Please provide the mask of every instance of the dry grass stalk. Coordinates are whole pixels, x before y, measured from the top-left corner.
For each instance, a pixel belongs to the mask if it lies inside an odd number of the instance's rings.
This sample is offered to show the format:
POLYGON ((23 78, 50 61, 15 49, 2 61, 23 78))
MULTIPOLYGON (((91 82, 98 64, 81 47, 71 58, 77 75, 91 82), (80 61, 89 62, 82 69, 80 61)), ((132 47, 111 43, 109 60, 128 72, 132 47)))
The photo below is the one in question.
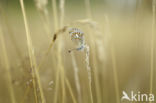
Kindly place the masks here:
POLYGON ((76 87, 78 95, 78 99, 79 103, 82 103, 81 90, 80 82, 79 77, 79 69, 76 62, 75 57, 73 53, 71 53, 72 61, 73 66, 74 70, 74 74, 75 78, 74 77, 75 81, 76 87))
POLYGON ((93 99, 92 88, 92 78, 90 77, 92 77, 91 73, 91 69, 89 59, 89 51, 90 53, 89 46, 87 44, 85 48, 86 50, 86 58, 85 62, 86 60, 86 65, 88 73, 89 87, 90 94, 91 98, 91 103, 93 103, 93 99))
POLYGON ((89 87, 90 96, 91 100, 91 103, 93 103, 93 99, 92 86, 92 77, 91 73, 92 75, 91 71, 90 62, 89 63, 90 50, 88 45, 85 45, 86 53, 86 57, 85 62, 86 60, 86 65, 88 73, 89 87))
POLYGON ((39 10, 42 12, 45 12, 43 13, 47 14, 47 7, 46 9, 48 2, 48 0, 34 0, 37 8, 39 10))
POLYGON ((46 33, 48 36, 49 38, 51 35, 50 36, 51 32, 51 31, 49 27, 50 26, 49 22, 49 18, 48 15, 49 17, 47 8, 48 2, 48 0, 34 0, 35 2, 36 7, 39 12, 39 14, 43 22, 43 25, 45 29, 46 33))
MULTIPOLYGON (((33 83, 34 89, 34 90, 37 89, 36 86, 37 88, 36 84, 37 82, 39 89, 41 98, 41 102, 44 103, 46 102, 44 96, 42 88, 39 74, 38 69, 36 62, 36 58, 35 57, 33 48, 32 43, 31 37, 30 36, 30 32, 28 26, 28 22, 27 21, 25 9, 23 0, 20 0, 20 3, 23 16, 25 28, 27 40, 28 49, 30 61, 31 66, 32 70, 33 83), (36 78, 36 82, 35 80, 36 78)), ((36 92, 38 91, 34 91, 36 99, 36 103, 37 101, 37 96, 36 92)))
POLYGON ((11 71, 10 64, 8 58, 6 47, 3 35, 2 28, 0 28, 0 39, 2 50, 2 51, 4 58, 4 63, 6 64, 4 64, 6 71, 6 77, 8 81, 7 80, 8 84, 8 88, 10 93, 11 98, 11 102, 14 103, 16 103, 15 94, 13 88, 12 79, 11 75, 11 71))
MULTIPOLYGON (((101 94, 99 80, 98 73, 97 64, 96 60, 97 61, 96 55, 95 54, 97 53, 93 54, 92 55, 92 59, 94 64, 93 65, 94 70, 93 68, 94 78, 95 84, 97 99, 97 103, 101 103, 102 97, 101 99, 101 94)), ((85 0, 85 4, 87 16, 87 18, 93 19, 92 18, 91 5, 90 0, 85 0)), ((90 40, 92 40, 92 43, 91 41, 92 48, 95 48, 96 45, 95 44, 94 37, 90 35, 90 40)), ((95 29, 96 26, 95 25, 96 21, 95 23, 91 23, 95 29)), ((92 30, 89 28, 88 27, 89 34, 93 34, 90 32, 92 30)), ((97 31, 96 29, 95 31, 97 31)))
MULTIPOLYGON (((61 56, 61 49, 62 47, 61 47, 62 45, 61 44, 60 45, 58 45, 58 53, 59 55, 58 55, 58 69, 60 72, 59 76, 60 76, 60 79, 61 79, 61 89, 62 89, 62 103, 65 103, 65 95, 66 93, 65 93, 66 91, 65 91, 65 72, 64 72, 64 67, 63 67, 62 56, 61 56)), ((61 42, 60 42, 61 43, 61 42)))
POLYGON ((56 76, 56 80, 55 85, 56 83, 55 88, 55 93, 54 98, 53 101, 54 99, 53 103, 57 103, 57 99, 59 87, 59 72, 61 71, 57 70, 56 76))
MULTIPOLYGON (((54 21, 53 19, 54 23, 54 32, 57 32, 58 28, 58 20, 57 7, 56 0, 52 0, 53 13, 54 21)), ((58 90, 59 86, 59 70, 57 70, 56 77, 56 81, 55 85, 56 83, 55 88, 56 86, 55 90, 54 101, 52 102, 57 103, 58 90)), ((59 33, 55 33, 53 37, 53 40, 52 40, 48 50, 46 54, 47 56, 49 52, 53 46, 53 45, 57 38, 58 34, 59 33)))
POLYGON ((58 38, 59 35, 64 33, 67 29, 69 27, 65 26, 63 28, 58 30, 58 31, 54 33, 53 38, 49 46, 47 51, 46 52, 44 57, 42 58, 40 63, 39 64, 39 68, 41 68, 41 67, 44 63, 44 62, 48 56, 49 52, 50 54, 51 49, 54 45, 54 44, 58 38))
MULTIPOLYGON (((115 86, 116 102, 116 103, 120 103, 120 99, 119 90, 118 78, 117 71, 116 61, 116 57, 115 53, 113 40, 111 40, 111 45, 110 50, 111 48, 110 52, 111 50, 111 56, 113 68, 114 84, 115 86)), ((107 16, 105 16, 106 22, 108 28, 108 32, 110 36, 112 36, 110 28, 110 25, 109 20, 107 16)))
POLYGON ((64 24, 64 20, 65 10, 65 6, 64 8, 65 4, 65 0, 60 0, 60 28, 62 28, 64 24))
POLYGON ((55 33, 57 31, 59 26, 58 23, 58 18, 57 9, 56 0, 52 0, 53 13, 54 21, 53 19, 54 23, 54 27, 55 33))
MULTIPOLYGON (((24 103, 25 100, 30 90, 30 87, 26 88, 26 91, 24 92, 24 95, 21 101, 19 103, 24 103)), ((35 102, 37 102, 36 99, 35 99, 35 102)), ((35 98, 36 98, 36 97, 35 98)))
POLYGON ((65 81, 70 93, 73 101, 73 103, 77 103, 76 99, 74 95, 73 91, 69 82, 68 79, 65 79, 65 81))
MULTIPOLYGON (((58 67, 60 71, 61 84, 62 92, 62 103, 65 103, 66 99, 65 101, 66 97, 65 82, 65 73, 63 64, 62 59, 62 50, 63 40, 62 36, 61 36, 58 43, 58 52, 57 50, 58 54, 58 64, 59 66, 58 67)), ((60 7, 60 28, 62 28, 64 24, 64 12, 65 6, 64 8, 65 2, 65 0, 60 0, 59 9, 60 7)))
POLYGON ((87 16, 88 18, 92 18, 91 10, 90 1, 91 0, 85 0, 85 4, 87 16))
MULTIPOLYGON (((94 73, 93 71, 94 75, 94 79, 96 87, 97 102, 100 103, 101 103, 102 98, 101 100, 101 94, 99 82, 98 72, 96 60, 97 60, 95 55, 92 55, 92 59, 94 63, 93 65, 94 67, 93 66, 94 70, 94 73)), ((88 28, 89 34, 93 34, 90 32, 92 29, 96 32, 94 33, 97 34, 99 33, 97 25, 97 22, 96 22, 92 20, 91 19, 91 14, 92 13, 88 13, 90 12, 87 13, 90 14, 90 17, 89 15, 88 16, 90 19, 78 20, 74 22, 78 23, 82 25, 85 24, 89 25, 88 26, 88 28)), ((92 40, 92 42, 91 41, 92 45, 92 48, 95 48, 95 41, 93 41, 94 40, 92 36, 90 36, 90 40, 92 40)), ((88 8, 87 4, 88 5, 90 5, 90 3, 87 3, 86 5, 86 8, 88 8)), ((86 1, 90 2, 88 0, 86 1)), ((91 10, 89 11, 91 12, 91 10)))
MULTIPOLYGON (((60 71, 64 70, 63 63, 62 64, 61 50, 58 48, 57 52, 59 56, 58 57, 58 63, 57 67, 58 67, 56 75, 56 91, 55 89, 56 93, 54 96, 54 103, 58 103, 57 102, 58 86, 59 84, 60 72, 61 72, 61 74, 62 78, 61 78, 63 86, 62 87, 64 90, 64 80, 63 82, 64 78, 64 72, 62 75, 62 72, 60 71)), ((50 46, 49 47, 49 48, 46 54, 47 54, 48 56, 49 52, 53 46, 54 43, 60 34, 62 34, 66 31, 67 27, 66 26, 64 27, 61 29, 60 29, 54 34, 53 39, 50 46)), ((65 93, 64 95, 65 92, 62 93, 63 97, 62 96, 63 100, 64 102, 64 97, 65 93)))
POLYGON ((0 4, 0 12, 3 14, 1 15, 6 26, 7 30, 8 33, 11 39, 11 41, 16 51, 16 53, 19 59, 22 60, 22 55, 20 49, 18 47, 14 34, 11 27, 10 26, 8 20, 8 16, 4 11, 3 6, 2 8, 0 4))
POLYGON ((116 99, 116 103, 120 103, 119 89, 118 78, 117 72, 116 59, 114 47, 113 43, 112 42, 111 51, 112 62, 113 68, 114 81, 115 89, 116 99))
MULTIPOLYGON (((4 12, 3 8, 0 8, 3 15, 2 14, 3 18, 4 22, 5 22, 7 29, 7 31, 11 39, 13 45, 16 51, 16 53, 18 57, 21 61, 22 67, 24 67, 24 65, 22 61, 22 55, 19 48, 18 47, 17 43, 15 39, 13 31, 12 31, 10 26, 8 22, 8 17, 4 12)), ((28 87, 24 93, 24 97, 23 98, 20 102, 20 103, 24 103, 25 98, 26 98, 28 93, 29 93, 30 88, 28 87)), ((36 100, 35 98, 36 102, 37 103, 37 98, 36 93, 35 91, 35 96, 36 100)))
MULTIPOLYGON (((63 34, 67 30, 68 26, 65 26, 62 28, 58 30, 57 27, 59 25, 57 24, 58 22, 55 22, 56 24, 54 24, 55 30, 57 30, 54 34, 53 37, 52 41, 51 41, 50 45, 46 53, 45 53, 45 56, 43 57, 43 59, 41 59, 41 62, 39 63, 38 69, 40 69, 41 67, 44 64, 44 62, 46 59, 49 53, 50 53, 50 51, 58 37, 60 34, 63 34)), ((58 76, 56 77, 56 84, 57 86, 56 87, 58 88, 58 84, 59 82, 57 82, 59 80, 59 77, 58 76)), ((55 99, 54 99, 55 102, 54 103, 57 102, 57 99, 56 99, 57 98, 57 95, 55 95, 55 97, 54 97, 55 99)), ((56 9, 56 4, 55 7, 53 7, 53 9, 56 9)), ((56 3, 56 1, 54 0, 53 2, 56 3)), ((56 75, 60 72, 56 73, 56 75)), ((56 10, 54 10, 56 12, 56 10)), ((57 13, 54 13, 57 14, 57 13)), ((26 91, 28 93, 27 91, 26 91)), ((54 6, 54 5, 53 5, 54 6)), ((57 16, 56 16, 57 17, 57 16)), ((57 90, 57 89, 56 90, 57 90)), ((57 92, 57 91, 56 91, 57 92)), ((56 94, 57 94, 57 93, 56 94)))
MULTIPOLYGON (((151 43, 151 49, 150 62, 151 60, 150 69, 150 92, 152 95, 153 89, 153 78, 154 64, 154 41, 155 27, 155 13, 156 9, 155 11, 156 7, 156 0, 153 0, 152 6, 153 4, 152 9, 153 14, 152 21, 152 30, 151 43)), ((150 101, 150 103, 151 103, 151 102, 150 101)))
MULTIPOLYGON (((97 52, 97 50, 99 50, 98 52, 102 49, 100 48, 103 48, 102 40, 100 40, 100 39, 96 37, 99 37, 103 34, 100 32, 99 26, 98 28, 98 24, 97 22, 90 19, 85 19, 83 20, 79 20, 75 21, 76 24, 85 25, 89 27, 88 29, 89 31, 93 30, 93 33, 97 35, 96 36, 95 38, 94 36, 94 40, 92 36, 90 36, 91 41, 92 40, 91 44, 92 42, 92 48, 96 48, 98 49, 93 51, 96 52, 97 52), (94 41, 96 38, 98 39, 98 41, 94 41), (97 45, 99 46, 96 46, 97 45)), ((93 62, 94 64, 93 63, 94 72, 93 72, 95 76, 94 77, 95 84, 96 88, 97 102, 97 103, 101 103, 102 98, 101 95, 99 80, 98 73, 98 69, 96 68, 98 68, 97 64, 97 60, 96 55, 93 54, 92 57, 93 62)), ((103 51, 102 50, 102 55, 100 54, 98 55, 99 59, 101 59, 100 57, 104 56, 103 55, 103 51)), ((89 32, 90 34, 92 33, 90 32, 89 32)), ((94 53, 96 54, 98 53, 96 53, 94 53)))
POLYGON ((87 71, 88 75, 89 87, 90 96, 91 100, 91 103, 93 103, 92 88, 91 89, 92 85, 91 87, 92 83, 92 79, 91 76, 92 78, 91 71, 91 70, 89 62, 89 47, 85 42, 84 34, 80 29, 76 28, 70 28, 69 30, 69 34, 71 38, 71 39, 73 42, 77 42, 78 43, 78 47, 74 48, 69 50, 69 53, 72 53, 70 52, 77 50, 75 51, 85 50, 86 56, 86 61, 85 59, 86 63, 87 71))

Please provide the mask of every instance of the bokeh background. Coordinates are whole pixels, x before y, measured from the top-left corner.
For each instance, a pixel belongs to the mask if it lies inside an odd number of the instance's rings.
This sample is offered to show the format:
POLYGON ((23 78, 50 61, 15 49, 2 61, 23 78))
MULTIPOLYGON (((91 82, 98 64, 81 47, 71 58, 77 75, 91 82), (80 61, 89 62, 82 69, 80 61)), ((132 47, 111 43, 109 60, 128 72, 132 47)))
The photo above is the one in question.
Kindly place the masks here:
MULTIPOLYGON (((90 63, 92 80, 91 89, 94 103, 119 103, 122 96, 122 91, 126 91, 130 96, 130 91, 145 93, 150 94, 151 83, 150 81, 152 77, 152 93, 156 95, 155 55, 155 32, 155 8, 152 0, 65 0, 63 9, 60 9, 60 0, 56 0, 56 7, 57 13, 54 12, 54 6, 53 4, 55 0, 39 0, 42 2, 47 1, 48 3, 41 8, 37 8, 37 4, 35 0, 24 0, 25 9, 33 47, 33 51, 38 65, 42 64, 39 70, 40 79, 46 103, 91 103, 91 99, 89 87, 88 73, 86 68, 85 55, 85 51, 75 51, 68 54, 68 50, 77 46, 71 40, 67 30, 60 34, 54 44, 47 56, 45 56, 46 51, 47 51, 55 33, 64 26, 71 24, 70 27, 75 27, 81 29, 84 33, 85 39, 90 48, 90 63), (78 69, 78 73, 80 89, 79 91, 77 91, 74 68, 74 61, 75 61, 78 69), (81 23, 71 23, 76 21, 81 21, 81 23), (63 15, 60 10, 65 10, 63 15), (73 95, 76 101, 76 102, 73 101, 73 95), (58 28, 56 29, 56 24, 58 24, 58 28), (72 59, 72 55, 74 56, 74 60, 72 59), (44 61, 41 60, 45 57, 44 61), (59 69, 63 67, 63 70, 59 69), (81 96, 79 93, 80 90, 81 96)), ((34 90, 37 89, 37 103, 42 103, 40 92, 38 89, 38 84, 35 89, 33 86, 31 74, 32 70, 28 51, 27 40, 22 12, 20 4, 20 0, 0 0, 0 26, 1 30, 0 55, 0 103, 13 103, 10 94, 10 86, 12 87, 16 103, 35 103, 34 90), (8 72, 11 78, 11 82, 8 83, 8 72), (9 71, 5 69, 9 67, 9 71), (8 61, 6 64, 6 57, 8 61)), ((126 100, 125 103, 129 103, 126 100)))

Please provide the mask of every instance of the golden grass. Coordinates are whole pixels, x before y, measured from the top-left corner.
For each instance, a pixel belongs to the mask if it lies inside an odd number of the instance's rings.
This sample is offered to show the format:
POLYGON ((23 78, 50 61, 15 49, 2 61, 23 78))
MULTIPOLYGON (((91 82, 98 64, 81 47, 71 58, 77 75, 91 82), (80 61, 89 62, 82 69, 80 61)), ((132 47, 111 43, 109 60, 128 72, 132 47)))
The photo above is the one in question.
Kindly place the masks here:
MULTIPOLYGON (((2 57, 2 62, 4 62, 4 66, 6 73, 9 91, 11 98, 11 103, 17 103, 18 100, 21 103, 26 103, 26 101, 32 103, 73 103, 120 103, 120 89, 123 91, 129 82, 126 80, 131 80, 130 77, 126 76, 130 73, 124 71, 132 67, 139 67, 139 62, 136 66, 129 66, 132 65, 136 65, 136 63, 132 64, 133 59, 128 59, 129 52, 125 52, 125 48, 131 50, 127 47, 133 45, 133 43, 131 45, 127 43, 132 41, 124 41, 127 31, 120 28, 126 28, 122 26, 118 27, 114 24, 120 21, 110 16, 105 18, 100 17, 102 21, 98 23, 97 17, 103 16, 102 14, 94 15, 93 14, 91 5, 91 0, 87 0, 83 1, 85 7, 86 19, 74 20, 73 19, 75 15, 78 19, 77 15, 82 16, 75 9, 71 10, 73 14, 69 14, 69 5, 75 6, 73 2, 71 4, 67 1, 63 0, 51 0, 53 10, 49 12, 47 4, 43 4, 43 8, 38 7, 36 2, 36 7, 38 11, 40 17, 39 18, 40 21, 44 28, 43 31, 45 34, 41 34, 46 38, 40 38, 38 32, 42 30, 34 31, 43 27, 41 25, 37 28, 33 29, 34 24, 30 22, 27 18, 26 12, 24 4, 24 0, 20 0, 20 4, 22 12, 24 23, 24 31, 20 30, 14 30, 21 33, 26 34, 26 42, 28 50, 29 62, 31 66, 32 88, 31 90, 31 83, 24 91, 22 85, 25 89, 25 81, 25 77, 20 75, 27 75, 23 72, 23 74, 19 74, 20 68, 26 69, 25 68, 30 68, 29 64, 24 64, 28 60, 23 59, 23 55, 27 52, 23 51, 24 45, 17 44, 20 42, 25 42, 21 40, 17 41, 15 40, 19 37, 12 32, 11 23, 9 24, 7 16, 1 8, 5 25, 7 29, 7 35, 3 35, 2 28, 0 28, 0 42, 2 49, 0 52, 2 57), (69 38, 70 38, 67 32, 70 27, 78 27, 84 30, 84 34, 86 39, 86 48, 83 52, 79 51, 68 53, 68 48, 74 45, 69 38), (11 40, 18 58, 22 67, 16 66, 19 64, 11 56, 14 54, 8 51, 13 48, 6 49, 9 44, 8 40, 11 40), (12 81, 15 81, 17 75, 18 75, 22 82, 16 85, 14 85, 12 81), (50 26, 49 13, 53 12, 52 13, 52 20, 52 27, 50 26), (54 84, 50 85, 51 86, 47 85, 47 81, 54 81, 54 84), (12 72, 10 68, 17 68, 16 71, 17 73, 12 72), (123 56, 127 56, 128 57, 123 59, 130 62, 122 62, 123 56), (37 48, 38 42, 42 42, 43 45, 37 48), (104 26, 105 30, 101 31, 100 26, 104 26), (124 35, 120 34, 121 32, 116 29, 123 30, 124 35), (126 43, 128 44, 126 48, 122 43, 126 43), (48 45, 43 43, 48 40, 48 45), (20 86, 22 87, 18 89, 14 87, 20 86), (23 97, 19 97, 17 96, 23 94, 23 97), (112 38, 110 38, 105 36, 106 34, 112 38), (118 42, 117 48, 115 42, 118 42), (105 53, 107 54, 107 58, 105 58, 105 53), (118 77, 124 76, 124 79, 118 77), (48 33, 48 37, 44 35, 48 33), (42 41, 34 41, 38 39, 42 41), (41 54, 42 50, 45 54, 41 54), (106 40, 108 41, 103 41, 99 43, 102 40, 106 40), (19 45, 22 47, 19 50, 19 45), (107 42, 109 44, 103 44, 107 42), (103 50, 100 53, 99 50, 103 50), (123 35, 124 39, 121 37, 123 35), (124 53, 119 53, 119 51, 124 53), (24 68, 22 66, 27 66, 24 68), (107 45, 107 48, 104 47, 107 45), (124 67, 124 70, 121 69, 124 67), (108 53, 110 50, 110 54, 108 53), (119 79, 121 79, 119 83, 119 79)), ((146 54, 150 54, 150 80, 147 84, 148 86, 150 81, 150 93, 154 93, 154 63, 155 25, 155 0, 153 0, 152 29, 152 34, 150 40, 150 52, 146 54)), ((134 29, 139 31, 138 27, 134 29)), ((141 78, 140 74, 137 78, 141 78)), ((140 53, 138 57, 142 56, 140 53)), ((4 67, 0 65, 1 69, 4 67)), ((134 89, 132 88, 126 88, 127 89, 134 89)), ((133 34, 133 31, 129 32, 133 34)), ((136 50, 135 53, 139 53, 136 50)), ((139 32, 135 33, 138 35, 139 32)), ((133 76, 134 73, 131 72, 133 76)), ((136 16, 139 18, 139 15, 136 16)), ((139 22, 136 24, 139 25, 139 22)), ((128 23, 132 25, 134 24, 128 23)), ((0 62, 1 65, 1 59, 0 62)), ((134 86, 136 85, 132 84, 134 86)))
POLYGON ((58 25, 58 20, 57 7, 56 0, 52 0, 52 6, 53 10, 52 8, 53 12, 54 22, 54 27, 55 33, 57 31, 59 26, 58 25))
POLYGON ((35 5, 39 13, 39 15, 41 19, 47 35, 50 39, 51 35, 52 37, 50 27, 49 21, 50 23, 49 18, 49 13, 47 9, 48 1, 49 0, 33 0, 35 1, 35 5))
POLYGON ((20 0, 20 3, 23 16, 25 28, 27 40, 27 43, 29 55, 30 62, 32 71, 32 75, 34 90, 34 92, 36 103, 38 102, 37 96, 37 92, 36 90, 38 85, 41 97, 41 99, 42 103, 45 103, 46 101, 44 97, 43 91, 42 88, 39 74, 38 69, 36 62, 36 61, 33 48, 32 43, 32 41, 30 35, 30 31, 28 27, 28 24, 26 14, 23 0, 20 0), (37 82, 37 86, 36 84, 37 82))
MULTIPOLYGON (((58 51, 57 49, 58 55, 57 53, 58 57, 58 67, 60 71, 61 86, 62 92, 62 103, 65 103, 66 99, 65 101, 66 97, 66 93, 65 84, 65 73, 63 64, 62 59, 62 45, 63 43, 62 36, 60 36, 58 44, 58 51)), ((64 8, 65 2, 65 0, 60 0, 59 8, 60 10, 60 27, 61 29, 64 25, 64 12, 65 6, 64 8)))
POLYGON ((75 57, 73 52, 72 51, 71 55, 73 67, 74 71, 74 76, 76 77, 74 77, 77 91, 78 98, 78 102, 81 103, 82 103, 81 89, 81 87, 79 77, 79 69, 76 62, 75 57))
MULTIPOLYGON (((119 87, 118 81, 119 83, 118 79, 117 68, 116 57, 114 44, 113 40, 115 39, 113 38, 111 38, 111 44, 109 45, 111 46, 110 49, 111 54, 110 52, 111 56, 112 63, 113 73, 114 85, 115 89, 116 103, 120 103, 119 87)), ((110 22, 107 15, 105 15, 105 18, 107 27, 107 31, 108 35, 110 35, 112 37, 113 33, 112 35, 110 27, 110 22)))
MULTIPOLYGON (((154 37, 155 31, 155 13, 156 9, 155 11, 156 7, 156 1, 154 0, 153 0, 152 11, 153 11, 152 24, 152 30, 151 43, 151 48, 150 61, 151 62, 150 65, 150 92, 152 95, 153 91, 153 79, 154 65, 154 39, 155 35, 154 37)), ((150 101, 150 103, 151 103, 151 102, 150 101)))
POLYGON ((114 48, 114 44, 112 43, 111 51, 112 61, 113 68, 114 82, 115 89, 116 99, 116 103, 120 103, 120 99, 119 90, 118 77, 117 70, 116 57, 114 48))
MULTIPOLYGON (((101 103, 102 98, 101 97, 101 93, 99 83, 98 71, 97 66, 97 61, 96 63, 97 60, 95 55, 97 54, 95 53, 90 52, 92 53, 92 57, 91 57, 93 61, 94 65, 93 63, 93 69, 94 77, 95 85, 96 93, 97 103, 101 103)), ((91 8, 90 0, 85 0, 86 13, 88 18, 91 19, 92 19, 92 15, 91 8)), ((90 39, 93 41, 91 42, 92 48, 95 48, 96 44, 95 46, 96 41, 95 43, 94 39, 95 35, 94 37, 92 36, 90 36, 90 39)), ((93 99, 92 88, 90 87, 91 103, 92 102, 93 103, 94 100, 93 99)), ((88 28, 88 31, 91 31, 91 28, 88 28)), ((93 35, 93 33, 89 32, 90 35, 93 35)), ((90 82, 90 86, 91 86, 92 85, 90 82)), ((90 50, 93 51, 93 49, 90 50)), ((96 29, 95 31, 97 31, 96 29)), ((95 51, 96 53, 96 50, 95 51)))
POLYGON ((6 70, 5 69, 6 73, 7 83, 10 94, 11 100, 12 103, 17 103, 15 97, 15 95, 12 82, 11 70, 8 56, 5 43, 3 35, 2 28, 0 28, 0 41, 2 49, 2 51, 5 65, 4 63, 4 66, 6 67, 4 67, 6 70))

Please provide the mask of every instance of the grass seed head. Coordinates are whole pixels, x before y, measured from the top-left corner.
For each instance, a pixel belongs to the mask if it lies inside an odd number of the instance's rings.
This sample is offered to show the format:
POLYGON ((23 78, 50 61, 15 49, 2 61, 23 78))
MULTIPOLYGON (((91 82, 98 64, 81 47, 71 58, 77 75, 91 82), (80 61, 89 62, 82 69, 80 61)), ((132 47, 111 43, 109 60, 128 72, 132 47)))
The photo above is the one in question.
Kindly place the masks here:
POLYGON ((45 9, 48 3, 48 0, 35 0, 36 6, 40 11, 46 11, 46 9, 45 9))

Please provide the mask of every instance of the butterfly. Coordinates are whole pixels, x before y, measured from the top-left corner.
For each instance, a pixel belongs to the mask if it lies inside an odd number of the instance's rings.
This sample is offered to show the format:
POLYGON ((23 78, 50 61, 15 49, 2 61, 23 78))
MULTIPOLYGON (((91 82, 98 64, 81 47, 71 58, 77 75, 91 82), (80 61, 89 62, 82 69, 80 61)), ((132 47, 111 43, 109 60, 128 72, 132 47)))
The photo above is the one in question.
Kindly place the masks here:
POLYGON ((76 51, 82 50, 86 47, 85 46, 84 34, 80 29, 76 28, 69 28, 69 34, 71 38, 72 41, 74 41, 78 42, 79 46, 78 48, 74 48, 69 50, 69 52, 70 52, 74 50, 78 50, 76 51))

